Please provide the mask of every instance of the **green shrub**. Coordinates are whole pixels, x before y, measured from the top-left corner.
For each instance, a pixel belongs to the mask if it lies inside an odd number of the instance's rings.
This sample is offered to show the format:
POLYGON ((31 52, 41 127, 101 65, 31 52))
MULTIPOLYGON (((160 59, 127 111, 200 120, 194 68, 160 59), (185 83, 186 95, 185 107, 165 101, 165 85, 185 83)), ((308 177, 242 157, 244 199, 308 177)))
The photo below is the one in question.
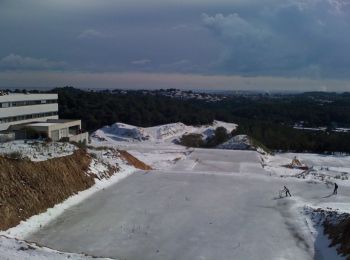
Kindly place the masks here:
POLYGON ((18 151, 13 151, 15 152, 12 152, 5 154, 5 156, 11 159, 17 159, 15 160, 23 159, 23 157, 22 153, 18 151))
POLYGON ((202 147, 206 144, 205 143, 203 140, 203 136, 200 134, 189 134, 187 135, 183 135, 180 140, 180 144, 187 147, 202 147))

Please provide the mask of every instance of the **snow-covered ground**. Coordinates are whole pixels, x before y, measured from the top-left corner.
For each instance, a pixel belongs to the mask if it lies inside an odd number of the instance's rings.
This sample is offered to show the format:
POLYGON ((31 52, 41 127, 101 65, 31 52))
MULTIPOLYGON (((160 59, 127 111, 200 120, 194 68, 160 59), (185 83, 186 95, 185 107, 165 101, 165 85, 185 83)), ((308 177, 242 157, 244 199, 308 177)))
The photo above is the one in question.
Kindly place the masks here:
POLYGON ((97 259, 95 260, 102 259, 109 259, 107 258, 101 258, 89 256, 83 254, 67 253, 61 252, 45 247, 41 247, 33 243, 29 243, 25 241, 7 237, 0 235, 0 260, 29 260, 33 259, 38 260, 46 260, 50 259, 55 260, 64 260, 71 259, 78 260, 97 259))
MULTIPOLYGON (((186 133, 198 133, 209 137, 217 126, 223 126, 232 131, 237 125, 216 122, 213 126, 191 127, 179 123, 148 128, 141 128, 119 123, 96 131, 92 138, 92 144, 98 150, 90 150, 97 159, 110 164, 116 163, 126 169, 109 150, 98 151, 103 146, 124 149, 142 161, 152 166, 156 171, 132 173, 132 169, 125 170, 125 174, 117 175, 110 180, 103 181, 87 191, 87 195, 78 195, 59 205, 58 213, 44 213, 43 220, 29 220, 5 233, 11 236, 29 239, 60 250, 72 252, 81 252, 114 258, 153 259, 343 259, 336 254, 335 248, 328 248, 329 240, 309 214, 305 214, 305 207, 331 209, 349 213, 350 183, 348 176, 350 172, 350 156, 328 156, 313 154, 282 153, 274 155, 261 154, 255 151, 188 149, 172 142, 186 133), (308 171, 284 167, 292 162, 294 157, 309 167, 308 171), (279 198, 279 191, 285 184, 292 193, 292 198, 279 198), (334 181, 339 185, 339 193, 336 197, 332 195, 334 181), (82 200, 89 195, 89 200, 82 200), (125 177, 123 181, 115 183, 125 177)), ((99 171, 103 168, 92 166, 91 171, 99 171)))
POLYGON ((332 188, 319 181, 313 182, 296 178, 281 178, 270 174, 262 165, 262 155, 254 151, 239 151, 194 149, 186 158, 157 171, 137 172, 67 211, 48 225, 26 238, 60 250, 75 252, 85 252, 90 254, 127 259, 268 259, 328 259, 343 259, 335 254, 335 248, 328 248, 329 241, 317 227, 303 210, 304 206, 321 207, 326 203, 333 206, 346 202, 350 195, 350 187, 340 187, 341 193, 337 196, 329 196, 332 192, 332 188), (292 198, 278 198, 278 192, 284 185, 288 186, 292 194, 292 198))
POLYGON ((12 158, 26 158, 32 161, 44 161, 49 159, 70 155, 78 148, 74 145, 69 143, 63 142, 49 142, 26 140, 28 141, 19 140, 8 142, 0 143, 0 155, 12 158))
MULTIPOLYGON (((35 244, 24 241, 25 236, 39 231, 44 226, 74 206, 87 199, 98 191, 102 191, 108 187, 118 182, 133 173, 136 169, 120 158, 119 154, 116 151, 109 149, 96 150, 90 149, 89 154, 95 154, 90 164, 88 174, 93 174, 95 177, 95 184, 90 188, 80 192, 41 214, 33 216, 15 227, 9 229, 0 233, 0 259, 69 259, 96 259, 94 254, 94 258, 83 254, 74 254, 62 252, 39 246, 35 244), (111 177, 107 175, 108 170, 108 165, 115 166, 118 171, 111 177)), ((51 147, 55 147, 55 151, 59 153, 56 148, 65 145, 73 150, 75 146, 63 143, 52 143, 51 147)), ((44 157, 35 157, 35 161, 39 160, 44 160, 44 157)), ((68 153, 64 153, 54 157, 57 157, 68 155, 68 153)), ((16 149, 22 146, 15 144, 16 149)), ((19 143, 27 148, 27 144, 19 143)), ((96 258, 99 259, 108 259, 106 258, 96 258)), ((48 159, 53 157, 45 157, 48 159)))
POLYGON ((266 165, 265 169, 278 176, 298 176, 307 179, 341 183, 341 185, 346 185, 350 186, 350 180, 349 182, 350 172, 350 156, 341 156, 312 154, 300 153, 282 153, 271 156, 267 156, 265 161, 266 165), (308 171, 297 169, 290 169, 282 166, 285 165, 290 164, 295 157, 302 163, 311 169, 308 171))
POLYGON ((195 133, 202 134, 204 139, 214 134, 214 130, 218 127, 225 127, 229 133, 238 126, 235 124, 218 121, 214 121, 213 124, 195 127, 193 126, 188 126, 182 123, 175 123, 145 128, 130 125, 122 123, 116 123, 110 126, 106 126, 96 131, 92 136, 94 140, 107 145, 116 144, 120 142, 138 143, 142 142, 143 143, 159 144, 170 143, 179 138, 184 134, 195 133))
POLYGON ((180 138, 185 134, 194 133, 201 134, 204 139, 213 135, 216 128, 219 127, 225 127, 229 133, 238 127, 236 124, 219 121, 214 121, 212 125, 195 126, 188 126, 182 123, 176 123, 151 127, 145 128, 129 125, 122 123, 116 123, 110 126, 105 126, 91 135, 92 145, 98 147, 104 146, 117 148, 126 150, 139 159, 149 165, 154 169, 163 169, 172 165, 178 161, 186 158, 191 153, 192 149, 188 149, 182 146, 174 144, 174 141, 180 138))
POLYGON ((254 144, 253 144, 252 140, 249 136, 245 135, 238 135, 234 136, 224 143, 217 146, 218 149, 237 150, 255 150, 262 154, 267 154, 267 152, 262 149, 263 148, 257 146, 254 144))

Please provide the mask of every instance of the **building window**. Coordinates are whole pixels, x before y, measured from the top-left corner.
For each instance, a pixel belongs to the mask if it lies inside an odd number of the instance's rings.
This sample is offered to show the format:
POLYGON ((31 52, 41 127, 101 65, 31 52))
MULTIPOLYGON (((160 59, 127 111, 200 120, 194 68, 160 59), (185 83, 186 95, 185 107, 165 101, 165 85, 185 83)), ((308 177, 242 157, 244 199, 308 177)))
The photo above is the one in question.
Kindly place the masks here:
POLYGON ((31 119, 47 117, 54 116, 58 115, 58 112, 56 111, 52 112, 50 112, 42 113, 33 114, 18 116, 12 117, 0 118, 0 123, 8 123, 17 121, 21 121, 31 119))
POLYGON ((52 99, 54 100, 42 100, 24 101, 6 102, 0 103, 0 108, 7 108, 13 106, 11 107, 29 106, 34 105, 38 105, 51 104, 58 103, 58 100, 56 99, 52 99))

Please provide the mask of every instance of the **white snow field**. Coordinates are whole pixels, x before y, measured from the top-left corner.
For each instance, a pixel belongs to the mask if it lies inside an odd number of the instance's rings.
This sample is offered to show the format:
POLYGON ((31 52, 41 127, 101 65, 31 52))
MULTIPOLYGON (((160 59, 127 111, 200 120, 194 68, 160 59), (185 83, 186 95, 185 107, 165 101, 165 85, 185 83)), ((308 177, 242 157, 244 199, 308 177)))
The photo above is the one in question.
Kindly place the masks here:
MULTIPOLYGON (((105 258, 96 258, 96 255, 92 256, 88 256, 84 254, 76 253, 77 254, 58 251, 35 244, 23 240, 25 236, 38 230, 43 226, 48 224, 53 219, 60 215, 71 207, 78 204, 100 190, 102 190, 126 177, 134 172, 135 168, 129 165, 116 154, 107 149, 103 149, 98 151, 89 149, 90 153, 95 154, 96 159, 92 159, 88 172, 95 175, 95 185, 88 189, 80 192, 72 196, 63 202, 54 206, 53 208, 49 208, 46 212, 33 216, 25 221, 23 221, 18 225, 5 231, 0 232, 0 260, 6 259, 10 260, 15 259, 69 259, 107 259, 105 258), (107 163, 112 166, 116 165, 119 169, 117 173, 110 177, 106 172, 108 170, 107 163)), ((34 157, 34 161, 42 160, 67 155, 67 153, 59 154, 52 153, 52 155, 47 157, 41 156, 34 157)), ((73 145, 62 143, 58 143, 50 147, 72 147, 75 149, 77 148, 73 145)), ((24 144, 19 142, 20 145, 15 144, 15 148, 22 147, 28 148, 28 143, 24 144)))
MULTIPOLYGON (((92 138, 92 145, 100 148, 94 151, 90 149, 103 162, 119 164, 124 172, 108 180, 102 180, 101 184, 71 198, 43 214, 34 217, 7 231, 5 235, 35 242, 41 245, 65 252, 79 253, 116 259, 163 259, 214 259, 345 259, 336 254, 336 248, 328 246, 330 242, 323 232, 322 227, 313 222, 308 212, 315 208, 320 208, 350 213, 350 182, 347 177, 350 172, 350 156, 327 156, 312 154, 289 154, 264 155, 255 151, 249 151, 214 149, 196 149, 183 147, 172 142, 186 133, 200 133, 204 138, 211 135, 217 126, 224 126, 231 132, 237 125, 215 121, 213 126, 193 127, 179 123, 147 128, 141 128, 119 123, 96 131, 92 138), (126 150, 139 159, 152 166, 152 171, 135 171, 104 151, 99 153, 102 145, 126 150), (290 169, 283 166, 289 164, 295 156, 313 170, 290 169), (285 184, 290 190, 292 197, 282 198, 278 195, 285 184), (333 182, 338 182, 339 190, 338 196, 332 196, 333 182)), ((102 167, 91 167, 91 171, 101 171, 102 167)), ((79 255, 72 255, 69 259, 81 259, 79 255)), ((0 256, 6 251, 0 244, 0 256)), ((32 259, 42 259, 35 255, 32 259)))
POLYGON ((209 137, 213 135, 216 128, 221 126, 226 128, 228 132, 232 132, 238 125, 231 123, 227 123, 219 121, 214 121, 213 124, 196 127, 192 126, 188 126, 182 123, 175 123, 145 128, 130 125, 122 123, 116 123, 110 126, 106 126, 96 131, 92 136, 93 137, 101 142, 105 141, 105 144, 110 145, 111 143, 120 142, 139 143, 162 144, 165 142, 171 142, 185 134, 194 133, 202 134, 204 138, 209 137))
POLYGON ((74 145, 69 143, 63 142, 51 142, 47 143, 42 141, 35 141, 27 140, 25 141, 21 140, 12 141, 3 143, 0 143, 0 155, 9 157, 13 156, 17 156, 22 158, 26 158, 32 161, 44 161, 50 159, 70 155, 78 148, 74 145))
POLYGON ((40 260, 45 260, 49 259, 54 260, 65 260, 69 259, 80 260, 85 260, 92 259, 96 260, 109 259, 107 258, 101 258, 89 256, 83 254, 67 253, 60 252, 49 248, 41 247, 35 244, 19 240, 13 238, 9 238, 4 236, 0 236, 0 244, 1 248, 0 253, 0 260, 29 260, 33 259, 40 260))
POLYGON ((153 171, 138 171, 104 190, 98 192, 81 203, 68 209, 60 216, 36 232, 28 235, 26 239, 66 252, 79 252, 106 257, 124 259, 283 259, 343 259, 335 254, 335 248, 327 248, 328 241, 303 212, 304 204, 315 208, 326 203, 334 205, 348 201, 350 190, 347 186, 340 186, 341 193, 337 196, 327 196, 332 193, 331 187, 319 181, 308 181, 303 179, 278 177, 263 169, 261 155, 254 151, 239 151, 195 149, 183 159, 162 169, 153 171), (286 184, 294 197, 279 198, 277 192, 286 184))

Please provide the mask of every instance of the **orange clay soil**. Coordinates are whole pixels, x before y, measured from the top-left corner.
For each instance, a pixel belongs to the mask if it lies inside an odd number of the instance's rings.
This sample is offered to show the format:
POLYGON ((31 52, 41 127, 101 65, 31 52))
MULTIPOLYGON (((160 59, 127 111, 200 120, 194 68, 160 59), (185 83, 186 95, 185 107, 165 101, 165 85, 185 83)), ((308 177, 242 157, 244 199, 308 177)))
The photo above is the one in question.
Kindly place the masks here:
POLYGON ((32 216, 43 212, 66 199, 77 192, 84 190, 92 186, 95 182, 93 176, 87 174, 91 158, 84 150, 77 150, 71 155, 40 162, 33 162, 26 160, 17 160, 0 157, 0 230, 5 230, 18 224, 22 220, 24 220, 32 216))
POLYGON ((132 165, 136 168, 143 170, 152 170, 152 167, 151 167, 138 159, 126 151, 122 150, 118 150, 118 151, 124 160, 125 159, 128 163, 128 164, 132 165))

